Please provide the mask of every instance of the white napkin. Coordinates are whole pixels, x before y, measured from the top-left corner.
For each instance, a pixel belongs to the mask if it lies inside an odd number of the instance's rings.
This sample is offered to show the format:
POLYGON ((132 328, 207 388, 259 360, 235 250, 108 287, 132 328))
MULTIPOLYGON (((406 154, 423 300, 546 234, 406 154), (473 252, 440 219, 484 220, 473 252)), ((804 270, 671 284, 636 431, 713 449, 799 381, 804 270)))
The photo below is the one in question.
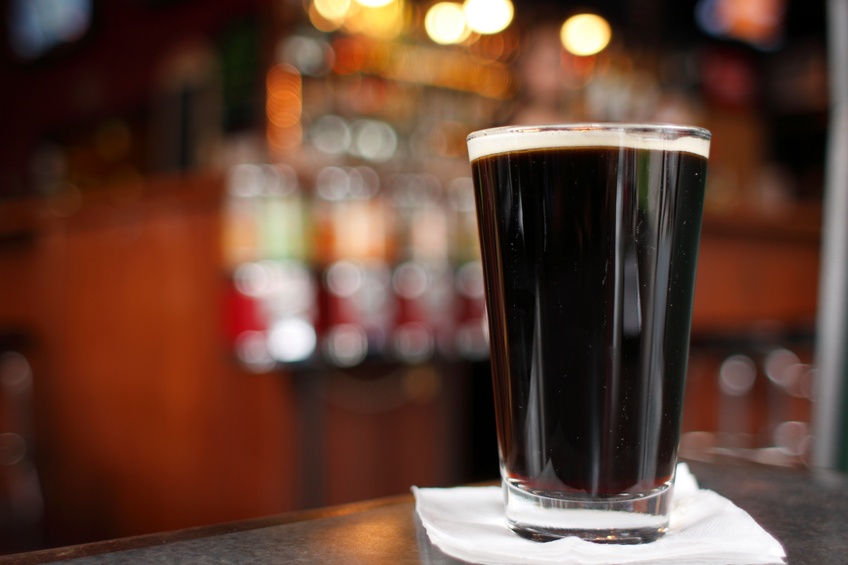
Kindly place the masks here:
POLYGON ((738 565, 771 565, 784 563, 785 553, 780 543, 757 524, 749 514, 713 491, 700 488, 685 462, 678 465, 669 529, 665 536, 654 542, 636 545, 598 544, 571 537, 543 543, 527 540, 512 532, 506 525, 501 487, 412 488, 416 502, 416 510, 431 542, 452 557, 474 563, 489 565, 522 563, 567 565, 668 564, 672 563, 738 565))

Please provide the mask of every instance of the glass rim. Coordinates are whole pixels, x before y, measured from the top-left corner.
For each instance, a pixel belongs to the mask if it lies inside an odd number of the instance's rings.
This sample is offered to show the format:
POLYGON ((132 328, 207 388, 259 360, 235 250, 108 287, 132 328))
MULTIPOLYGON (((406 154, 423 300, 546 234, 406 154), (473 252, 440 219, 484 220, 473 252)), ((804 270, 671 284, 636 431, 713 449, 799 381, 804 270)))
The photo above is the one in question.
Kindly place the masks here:
POLYGON ((525 150, 570 147, 620 146, 625 145, 652 149, 686 151, 708 157, 712 134, 709 130, 697 126, 662 123, 612 122, 587 122, 537 125, 516 125, 493 127, 472 132, 466 137, 470 161, 484 156, 525 150))

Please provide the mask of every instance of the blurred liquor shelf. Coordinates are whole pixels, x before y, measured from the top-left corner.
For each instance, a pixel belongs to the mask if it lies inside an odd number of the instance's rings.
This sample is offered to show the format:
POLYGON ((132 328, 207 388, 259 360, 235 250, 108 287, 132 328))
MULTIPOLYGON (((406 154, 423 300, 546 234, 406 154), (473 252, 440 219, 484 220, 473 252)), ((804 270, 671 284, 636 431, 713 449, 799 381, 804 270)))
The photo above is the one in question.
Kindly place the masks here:
MULTIPOLYGON (((332 325, 331 318, 350 316, 422 316, 421 323, 434 316, 470 316, 476 326, 482 305, 477 258, 477 235, 469 177, 457 176, 445 187, 438 178, 427 173, 394 174, 383 178, 371 167, 327 166, 318 173, 315 189, 308 189, 290 165, 244 165, 235 166, 228 175, 208 174, 168 175, 88 193, 72 192, 47 197, 0 201, 1 238, 6 249, 30 247, 36 238, 60 226, 81 231, 118 226, 122 220, 160 213, 182 214, 197 209, 217 214, 221 232, 217 237, 220 268, 230 283, 228 336, 235 339, 240 331, 268 329, 278 317, 301 316, 317 327, 332 325), (410 298, 432 299, 432 304, 401 304, 410 298), (345 304, 339 297, 353 298, 360 290, 363 294, 345 304), (467 302, 457 308, 457 295, 467 302), (379 300, 379 308, 368 302, 379 300)), ((815 311, 820 211, 816 202, 793 204, 773 213, 747 209, 706 213, 703 226, 693 327, 693 335, 749 332, 764 323, 786 328, 811 328, 815 311)), ((469 359, 480 359, 479 334, 463 346, 438 349, 469 359)))
POLYGON ((240 360, 259 368, 275 362, 306 363, 317 358, 336 366, 353 366, 373 357, 420 364, 435 358, 477 360, 487 357, 481 268, 479 263, 473 195, 470 177, 456 177, 446 188, 434 174, 404 173, 383 177, 372 167, 323 167, 316 176, 314 189, 305 194, 292 167, 241 165, 232 171, 224 207, 224 253, 233 273, 231 331, 240 360))

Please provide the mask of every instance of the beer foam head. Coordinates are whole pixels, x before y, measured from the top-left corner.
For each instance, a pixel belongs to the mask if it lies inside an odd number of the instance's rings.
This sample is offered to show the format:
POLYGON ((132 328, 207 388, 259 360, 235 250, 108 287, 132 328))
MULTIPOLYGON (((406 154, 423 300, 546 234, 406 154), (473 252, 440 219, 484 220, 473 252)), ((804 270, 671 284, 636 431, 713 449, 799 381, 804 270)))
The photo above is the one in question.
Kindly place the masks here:
POLYGON ((515 126, 488 129, 471 133, 467 139, 470 162, 489 155, 521 151, 570 147, 627 147, 637 149, 688 152, 708 158, 711 134, 705 129, 685 126, 638 124, 571 124, 567 125, 515 126))

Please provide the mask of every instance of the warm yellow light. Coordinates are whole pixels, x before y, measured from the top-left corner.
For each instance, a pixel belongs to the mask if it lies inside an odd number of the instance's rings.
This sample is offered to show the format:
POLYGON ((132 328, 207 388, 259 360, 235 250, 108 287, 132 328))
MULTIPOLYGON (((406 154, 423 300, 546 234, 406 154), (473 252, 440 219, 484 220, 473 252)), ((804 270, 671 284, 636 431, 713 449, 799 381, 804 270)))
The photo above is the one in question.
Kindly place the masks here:
POLYGON ((316 12, 325 19, 332 21, 343 19, 347 15, 351 8, 351 0, 313 0, 313 5, 316 12))
POLYGON ((329 33, 338 30, 341 26, 344 20, 340 19, 336 20, 331 20, 324 17, 319 13, 313 4, 309 6, 307 14, 310 21, 315 28, 322 32, 329 33))
POLYGON ((580 14, 568 18, 564 23, 561 29, 560 37, 563 47, 572 54, 580 56, 586 56, 593 55, 603 50, 608 44, 611 38, 611 28, 607 21, 600 16, 593 14, 580 14))
POLYGON ((427 12, 425 19, 425 29, 430 39, 436 43, 444 45, 459 43, 469 36, 470 31, 466 25, 466 19, 461 5, 455 2, 441 2, 432 6, 427 12))
POLYGON ((391 40, 400 35, 404 28, 406 11, 404 0, 390 0, 381 5, 365 7, 360 4, 357 9, 352 10, 345 21, 344 28, 350 33, 355 34, 360 33, 376 39, 391 40))
POLYGON ((385 6, 394 0, 356 0, 356 2, 365 7, 373 8, 385 6))
POLYGON ((267 120, 266 139, 272 152, 277 153, 285 152, 297 148, 302 140, 302 127, 301 123, 302 109, 302 78, 298 70, 290 65, 276 65, 268 71, 266 78, 266 114, 267 120))
POLYGON ((463 10, 468 26, 471 30, 481 34, 495 34, 505 29, 512 21, 514 14, 514 8, 511 0, 465 0, 463 6, 463 10))

